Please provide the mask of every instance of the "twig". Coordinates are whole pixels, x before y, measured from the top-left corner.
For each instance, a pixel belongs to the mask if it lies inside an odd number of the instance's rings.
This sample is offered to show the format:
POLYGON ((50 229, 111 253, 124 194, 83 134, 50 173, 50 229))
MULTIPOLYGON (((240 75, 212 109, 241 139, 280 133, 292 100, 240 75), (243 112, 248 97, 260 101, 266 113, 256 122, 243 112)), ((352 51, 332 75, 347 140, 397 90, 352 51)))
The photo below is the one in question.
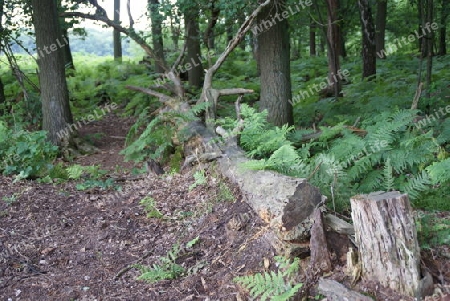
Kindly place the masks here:
POLYGON ((421 83, 419 84, 414 97, 413 100, 412 107, 411 105, 411 110, 413 110, 417 109, 418 103, 420 99, 422 91, 423 86, 423 82, 419 82, 421 83))

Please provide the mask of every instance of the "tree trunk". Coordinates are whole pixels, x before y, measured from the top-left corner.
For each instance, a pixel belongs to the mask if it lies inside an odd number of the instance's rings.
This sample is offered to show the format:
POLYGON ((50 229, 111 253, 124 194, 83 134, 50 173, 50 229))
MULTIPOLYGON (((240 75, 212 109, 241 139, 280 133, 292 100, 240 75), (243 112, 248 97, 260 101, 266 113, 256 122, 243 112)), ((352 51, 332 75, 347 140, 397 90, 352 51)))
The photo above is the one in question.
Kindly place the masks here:
POLYGON ((66 80, 62 47, 69 47, 63 43, 64 39, 60 29, 57 10, 57 0, 32 0, 33 14, 33 21, 35 29, 36 41, 39 56, 38 60, 38 64, 40 71, 39 76, 41 91, 41 96, 43 120, 43 130, 48 131, 49 140, 56 145, 60 145, 64 137, 60 134, 65 133, 67 125, 73 122, 69 104, 69 95, 66 80))
POLYGON ((316 56, 317 52, 316 51, 316 29, 317 27, 312 18, 310 18, 309 35, 309 50, 310 56, 316 56))
POLYGON ((354 223, 356 243, 360 254, 362 269, 362 277, 367 280, 379 282, 384 286, 392 289, 401 294, 421 299, 422 292, 426 290, 421 283, 420 256, 420 248, 418 244, 415 224, 411 206, 407 195, 396 192, 389 192, 355 196, 351 198, 352 218, 354 223))
POLYGON ((386 57, 385 48, 385 33, 386 29, 387 11, 387 0, 378 0, 377 4, 376 25, 375 41, 376 45, 376 52, 380 54, 381 54, 380 59, 385 59, 386 57))
POLYGON ((326 36, 327 42, 327 52, 329 68, 328 79, 328 91, 325 91, 324 95, 329 96, 334 95, 336 101, 341 92, 342 88, 341 78, 337 75, 340 74, 340 64, 339 51, 340 47, 338 21, 339 4, 339 0, 327 0, 327 17, 328 23, 326 36))
POLYGON ((281 7, 286 5, 285 0, 273 0, 269 6, 264 8, 258 16, 257 24, 266 24, 263 22, 269 22, 271 26, 258 35, 258 41, 260 61, 261 77, 261 91, 260 95, 261 103, 261 109, 267 109, 268 113, 268 121, 279 126, 286 124, 293 125, 293 112, 291 103, 288 101, 292 99, 290 72, 290 60, 289 37, 288 23, 286 19, 276 22, 268 21, 272 19, 271 14, 277 13, 281 15, 281 11, 276 11, 281 7))
MULTIPOLYGON (((425 36, 426 52, 427 58, 427 63, 426 86, 427 88, 426 93, 426 97, 431 98, 432 71, 433 61, 433 56, 434 34, 433 30, 429 30, 425 36)), ((433 0, 426 0, 426 14, 425 21, 422 28, 426 28, 426 23, 430 24, 433 23, 433 15, 434 5, 433 0)))
POLYGON ((447 54, 446 41, 446 25, 449 12, 448 0, 442 0, 441 11, 441 24, 439 40, 439 49, 438 54, 441 55, 445 55, 447 54))
POLYGON ((324 199, 319 190, 302 179, 290 177, 269 171, 259 171, 245 170, 239 166, 249 160, 241 149, 234 145, 230 145, 225 149, 223 157, 218 159, 218 167, 222 174, 240 187, 243 198, 252 208, 269 226, 269 232, 265 235, 280 255, 291 256, 303 256, 309 253, 310 247, 309 241, 311 235, 310 231, 315 221, 314 217, 315 209, 321 205, 324 199))
MULTIPOLYGON (((113 41, 114 55, 114 59, 120 61, 122 60, 122 46, 121 35, 119 31, 115 29, 114 28, 113 35, 113 41)), ((114 0, 114 23, 119 24, 120 24, 120 0, 114 0)))
MULTIPOLYGON (((3 23, 4 5, 4 0, 0 0, 0 32, 3 32, 3 23)), ((6 100, 4 90, 4 86, 2 81, 0 77, 0 105, 1 105, 5 104, 6 100)), ((4 41, 2 36, 0 36, 0 51, 0 52, 4 51, 1 48, 3 45, 4 41)), ((1 112, 0 110, 0 117, 2 114, 7 112, 1 112)))
POLYGON ((360 11, 360 16, 362 31, 362 46, 363 68, 363 78, 372 77, 370 76, 376 75, 376 57, 375 34, 375 29, 369 0, 358 0, 358 3, 360 11))
POLYGON ((165 60, 163 43, 162 24, 163 20, 163 16, 159 13, 159 9, 160 5, 159 0, 149 0, 149 4, 151 20, 151 24, 152 40, 154 52, 157 59, 155 61, 155 73, 165 73, 165 64, 166 66, 165 60))
POLYGON ((190 85, 197 88, 201 88, 203 81, 203 68, 201 60, 200 33, 198 16, 198 12, 194 9, 190 9, 185 12, 185 25, 187 44, 187 54, 185 60, 184 68, 188 71, 188 80, 190 85))
POLYGON ((215 0, 211 0, 213 1, 210 1, 211 5, 211 16, 208 20, 208 24, 204 34, 204 44, 208 46, 206 47, 209 49, 214 49, 215 47, 215 42, 214 29, 217 23, 220 13, 220 9, 215 6, 215 0))
POLYGON ((65 47, 62 47, 64 59, 65 68, 74 70, 75 68, 73 61, 73 58, 70 46, 70 42, 67 29, 63 30, 63 35, 65 40, 67 44, 65 47))
POLYGON ((172 41, 174 45, 174 51, 178 51, 179 49, 179 44, 180 30, 180 25, 176 26, 173 24, 173 21, 171 17, 170 23, 171 31, 171 35, 172 41))

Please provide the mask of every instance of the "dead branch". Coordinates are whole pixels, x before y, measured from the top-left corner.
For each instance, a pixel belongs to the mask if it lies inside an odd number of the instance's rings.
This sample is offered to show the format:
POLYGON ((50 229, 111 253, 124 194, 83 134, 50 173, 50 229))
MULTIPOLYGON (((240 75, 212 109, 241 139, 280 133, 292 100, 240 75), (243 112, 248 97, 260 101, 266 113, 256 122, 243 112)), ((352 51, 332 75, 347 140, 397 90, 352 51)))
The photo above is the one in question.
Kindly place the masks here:
POLYGON ((229 43, 225 50, 220 56, 214 65, 207 70, 206 71, 202 93, 198 103, 207 101, 207 92, 212 86, 212 80, 213 76, 217 71, 231 52, 238 46, 242 39, 245 35, 251 28, 255 19, 263 8, 270 4, 271 0, 266 0, 256 8, 240 27, 236 35, 229 43))
POLYGON ((166 95, 155 91, 150 89, 140 87, 132 86, 127 85, 126 88, 130 90, 136 91, 153 96, 158 97, 161 102, 165 102, 171 98, 172 97, 170 97, 166 95))

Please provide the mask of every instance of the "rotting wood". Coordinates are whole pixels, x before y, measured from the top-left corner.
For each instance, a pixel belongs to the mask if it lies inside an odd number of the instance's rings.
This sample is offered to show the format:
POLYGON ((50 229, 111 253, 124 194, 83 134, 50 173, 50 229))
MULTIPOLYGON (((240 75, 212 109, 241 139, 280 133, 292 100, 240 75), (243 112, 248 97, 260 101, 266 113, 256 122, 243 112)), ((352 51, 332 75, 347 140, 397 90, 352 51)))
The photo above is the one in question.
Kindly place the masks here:
POLYGON ((362 278, 371 281, 375 281, 403 295, 409 296, 420 300, 427 291, 428 287, 423 287, 426 281, 421 280, 420 257, 420 249, 418 244, 416 228, 408 195, 397 192, 378 192, 367 195, 358 195, 351 198, 352 216, 354 223, 356 242, 360 255, 362 270, 362 278))
POLYGON ((313 213, 314 223, 311 229, 311 233, 310 246, 311 253, 310 268, 314 274, 328 272, 332 270, 332 266, 330 254, 327 242, 324 228, 323 215, 320 209, 315 209, 313 213))
POLYGON ((209 109, 208 107, 206 118, 209 119, 215 120, 216 118, 216 111, 218 100, 220 96, 234 95, 238 95, 241 96, 245 94, 249 94, 254 93, 254 90, 248 89, 239 88, 223 89, 216 89, 210 88, 206 93, 206 99, 210 104, 209 109))
POLYGON ((260 217, 263 220, 269 224, 269 228, 273 235, 267 235, 272 245, 280 255, 291 256, 304 256, 309 250, 310 231, 314 223, 313 211, 323 205, 325 198, 316 187, 312 186, 304 179, 290 177, 270 171, 260 171, 246 170, 241 167, 242 163, 249 160, 241 149, 234 144, 228 144, 224 151, 223 157, 218 159, 218 167, 221 173, 239 186, 244 199, 260 217))

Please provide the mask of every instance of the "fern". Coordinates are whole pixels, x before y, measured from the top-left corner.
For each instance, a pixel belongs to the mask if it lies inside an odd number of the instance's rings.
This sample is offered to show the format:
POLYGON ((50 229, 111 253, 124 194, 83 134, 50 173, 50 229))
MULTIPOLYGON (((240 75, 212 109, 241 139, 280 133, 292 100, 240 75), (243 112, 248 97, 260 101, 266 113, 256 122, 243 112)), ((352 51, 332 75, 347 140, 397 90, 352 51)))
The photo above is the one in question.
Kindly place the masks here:
POLYGON ((181 266, 174 262, 177 260, 180 250, 179 245, 174 245, 170 251, 164 256, 159 258, 159 264, 154 264, 150 267, 145 266, 141 265, 134 265, 135 268, 139 269, 142 274, 136 279, 145 281, 149 283, 153 283, 162 280, 168 280, 175 279, 184 274, 186 270, 181 266))
POLYGON ((432 184, 436 185, 437 184, 443 184, 449 181, 450 181, 450 158, 448 158, 444 160, 439 162, 435 162, 431 165, 426 168, 426 170, 431 180, 432 184))
POLYGON ((76 164, 66 168, 67 174, 68 172, 69 179, 73 179, 76 180, 80 179, 84 171, 84 167, 78 164, 76 164))
POLYGON ((298 257, 291 264, 287 258, 279 256, 275 258, 280 266, 277 272, 272 271, 264 273, 258 273, 253 275, 237 277, 233 278, 235 282, 245 287, 249 292, 251 296, 255 298, 259 296, 262 301, 269 299, 273 301, 284 301, 288 300, 296 294, 303 284, 299 283, 294 285, 292 284, 295 273, 298 271, 298 257))
POLYGON ((420 193, 425 191, 429 189, 429 185, 431 184, 431 180, 427 173, 423 170, 421 173, 411 178, 402 185, 401 190, 409 194, 410 198, 413 200, 417 198, 420 194, 420 193))

